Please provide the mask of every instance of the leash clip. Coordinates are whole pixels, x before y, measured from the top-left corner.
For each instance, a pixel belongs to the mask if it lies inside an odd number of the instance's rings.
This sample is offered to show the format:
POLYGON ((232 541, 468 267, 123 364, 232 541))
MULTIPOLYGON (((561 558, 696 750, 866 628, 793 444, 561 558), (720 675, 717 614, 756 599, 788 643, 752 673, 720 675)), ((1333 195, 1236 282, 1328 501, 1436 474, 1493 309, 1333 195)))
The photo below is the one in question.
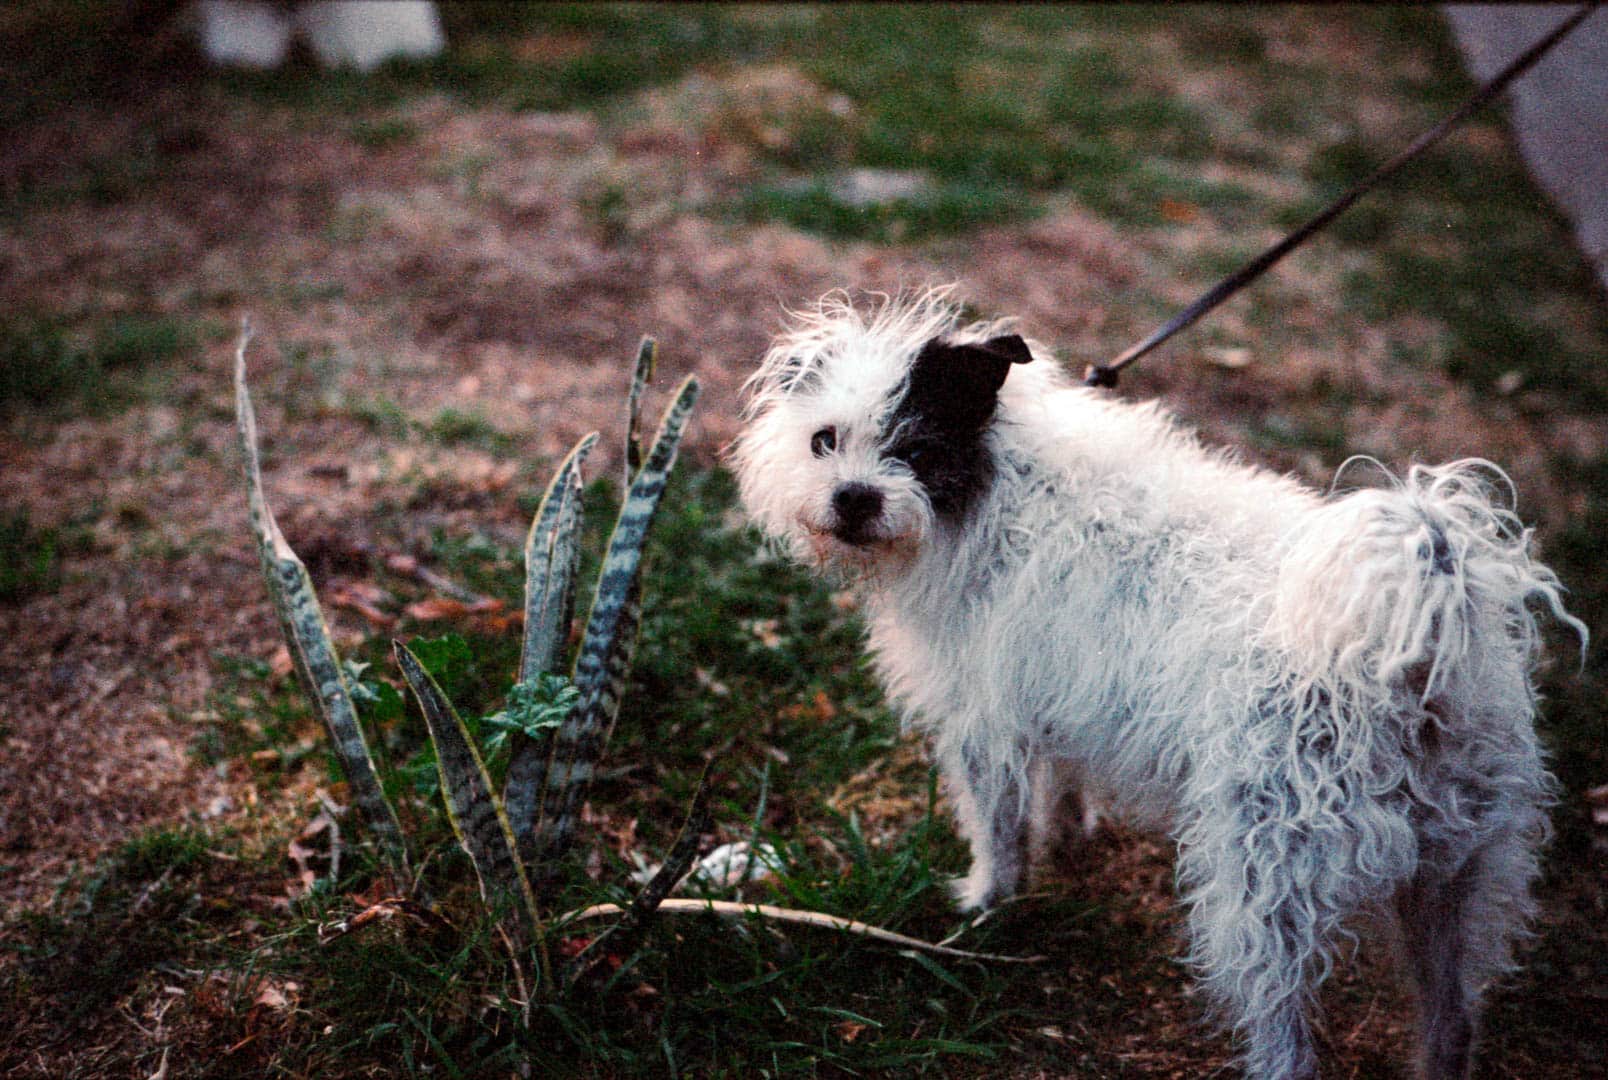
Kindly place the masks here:
POLYGON ((1086 367, 1083 379, 1083 385, 1087 387, 1100 388, 1116 388, 1118 384, 1118 374, 1116 369, 1110 366, 1098 364, 1091 364, 1086 367))

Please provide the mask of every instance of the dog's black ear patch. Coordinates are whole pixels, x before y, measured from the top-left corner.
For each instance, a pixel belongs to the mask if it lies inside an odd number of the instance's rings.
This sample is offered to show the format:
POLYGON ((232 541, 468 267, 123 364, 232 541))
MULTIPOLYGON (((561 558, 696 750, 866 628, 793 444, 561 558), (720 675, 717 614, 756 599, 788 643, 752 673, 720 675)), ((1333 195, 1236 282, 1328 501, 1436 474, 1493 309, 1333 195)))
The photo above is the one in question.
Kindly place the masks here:
POLYGON ((1033 360, 1025 342, 1017 335, 1003 335, 980 343, 950 344, 935 339, 926 343, 913 361, 904 394, 894 411, 888 428, 894 439, 889 454, 909 465, 924 486, 935 509, 943 515, 957 518, 992 479, 992 466, 981 437, 997 406, 997 395, 1012 365, 1033 360))
POLYGON ((994 337, 979 344, 959 348, 971 349, 985 355, 995 362, 1004 362, 1006 366, 999 375, 1001 385, 1010 364, 1024 364, 1032 361, 1033 357, 1024 340, 1019 335, 1011 334, 994 337))
POLYGON ((997 394, 1013 364, 1031 362, 1032 356, 1022 338, 1016 335, 1003 335, 980 343, 950 344, 935 340, 926 343, 913 361, 905 398, 898 410, 906 416, 925 416, 958 433, 981 428, 993 414, 997 394))

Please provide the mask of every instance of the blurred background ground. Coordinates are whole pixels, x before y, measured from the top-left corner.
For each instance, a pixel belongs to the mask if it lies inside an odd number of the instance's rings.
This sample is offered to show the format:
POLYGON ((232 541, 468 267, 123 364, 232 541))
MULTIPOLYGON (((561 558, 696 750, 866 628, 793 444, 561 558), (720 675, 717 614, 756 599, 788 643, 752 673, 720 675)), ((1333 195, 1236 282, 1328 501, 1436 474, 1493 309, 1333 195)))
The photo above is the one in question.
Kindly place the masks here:
MULTIPOLYGON (((343 645, 432 626, 403 610, 404 591, 371 592, 375 562, 399 553, 450 570, 455 551, 516 547, 551 463, 585 430, 615 431, 629 360, 644 332, 662 342, 662 385, 695 371, 707 388, 687 449, 694 472, 713 470, 737 423, 739 386, 783 313, 833 287, 884 290, 950 280, 979 312, 1012 316, 1074 368, 1111 356, 1390 155, 1470 91, 1443 23, 1430 9, 1358 8, 447 7, 447 54, 362 75, 321 72, 304 56, 272 74, 207 71, 167 7, 76 2, 10 6, 0 16, 7 61, 0 104, 0 694, 0 898, 10 913, 0 967, 16 1009, 48 1000, 17 959, 47 953, 38 916, 101 855, 177 827, 283 845, 325 777, 309 744, 262 769, 229 726, 277 681, 278 638, 247 531, 228 380, 236 325, 248 313, 258 331, 251 358, 271 490, 285 531, 314 572, 343 645)), ((1123 395, 1161 398, 1214 440, 1321 485, 1354 452, 1397 465, 1479 454, 1508 469, 1541 545, 1594 626, 1608 592, 1599 552, 1608 506, 1604 296, 1560 216, 1526 175, 1499 112, 1481 116, 1257 285, 1124 379, 1123 395)), ((1142 967, 1176 951, 1165 850, 1118 830, 1062 868, 1066 884, 1143 957, 1085 986, 1075 963, 977 1039, 1010 1049, 985 1060, 932 1051, 927 1066, 976 1075, 1200 1075, 1227 1047, 1194 1029, 1179 972, 1142 967), (1076 1027, 1066 996, 1126 999, 1121 1019, 1076 1027)), ((1545 677, 1547 736, 1564 783, 1540 937, 1523 978, 1499 999, 1480 1076, 1579 1076, 1608 1069, 1606 888, 1584 793, 1608 779, 1599 647, 1580 668, 1563 640, 1545 677)), ((19 1075, 148 1075, 159 1050, 137 973, 82 1016, 18 1030, 0 1062, 19 1075), (98 1055, 76 1055, 67 1032, 90 1033, 98 1055)), ((809 836, 848 798, 869 833, 906 831, 925 805, 924 768, 875 770, 856 748, 777 795, 775 824, 809 836)), ((1333 1075, 1398 1076, 1401 1004, 1366 971, 1339 980, 1333 1075)), ((709 716, 681 738, 736 753, 799 755, 796 744, 750 745, 709 716)), ((689 754, 622 730, 620 757, 689 754)), ((862 735, 886 749, 892 722, 871 703, 862 735)), ((717 681, 737 659, 707 654, 682 665, 717 681)), ((797 717, 841 724, 800 690, 797 717)), ((199 1050, 176 1075, 208 1074, 199 1050)), ((836 1068, 824 1049, 797 1068, 836 1068)))

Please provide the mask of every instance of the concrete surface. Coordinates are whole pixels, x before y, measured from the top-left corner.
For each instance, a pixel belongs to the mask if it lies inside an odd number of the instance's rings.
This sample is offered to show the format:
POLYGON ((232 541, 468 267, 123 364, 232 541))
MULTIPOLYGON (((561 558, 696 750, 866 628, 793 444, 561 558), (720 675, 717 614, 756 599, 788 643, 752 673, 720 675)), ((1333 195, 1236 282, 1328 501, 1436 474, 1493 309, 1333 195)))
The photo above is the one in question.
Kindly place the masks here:
MULTIPOLYGON (((1519 146, 1533 175, 1572 221, 1582 249, 1596 269, 1599 280, 1608 290, 1608 12, 1599 8, 1508 90, 1510 115, 1519 146)), ((1444 5, 1442 9, 1450 24, 1465 63, 1473 77, 1484 82, 1575 10, 1577 5, 1497 4, 1493 5, 1444 5)))

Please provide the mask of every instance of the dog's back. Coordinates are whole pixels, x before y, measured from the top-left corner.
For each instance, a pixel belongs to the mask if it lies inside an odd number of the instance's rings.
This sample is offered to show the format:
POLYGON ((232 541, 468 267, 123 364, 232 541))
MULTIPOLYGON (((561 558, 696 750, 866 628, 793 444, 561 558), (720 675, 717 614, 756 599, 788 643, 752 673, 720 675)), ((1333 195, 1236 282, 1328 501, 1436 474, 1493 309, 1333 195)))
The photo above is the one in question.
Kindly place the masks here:
POLYGON ((1134 405, 1071 384, 1038 349, 994 323, 967 327, 939 292, 860 313, 844 300, 825 304, 773 347, 753 385, 747 426, 734 451, 744 502, 758 523, 797 555, 849 579, 866 602, 874 660, 891 698, 930 733, 974 861, 955 891, 962 907, 989 907, 1017 887, 1034 815, 1055 803, 1032 787, 1062 764, 1170 831, 1179 842, 1178 877, 1189 914, 1192 959, 1225 1020, 1242 1034, 1252 1077, 1315 1076, 1314 998, 1353 915, 1373 906, 1396 914, 1403 955, 1424 1009, 1421 1074, 1439 1080, 1467 1075, 1481 986, 1506 967, 1529 913, 1551 788, 1533 726, 1538 606, 1585 634, 1562 608, 1558 580, 1530 555, 1530 536, 1493 496, 1502 474, 1480 461, 1414 469, 1376 489, 1329 497, 1205 447, 1155 406, 1134 405))

